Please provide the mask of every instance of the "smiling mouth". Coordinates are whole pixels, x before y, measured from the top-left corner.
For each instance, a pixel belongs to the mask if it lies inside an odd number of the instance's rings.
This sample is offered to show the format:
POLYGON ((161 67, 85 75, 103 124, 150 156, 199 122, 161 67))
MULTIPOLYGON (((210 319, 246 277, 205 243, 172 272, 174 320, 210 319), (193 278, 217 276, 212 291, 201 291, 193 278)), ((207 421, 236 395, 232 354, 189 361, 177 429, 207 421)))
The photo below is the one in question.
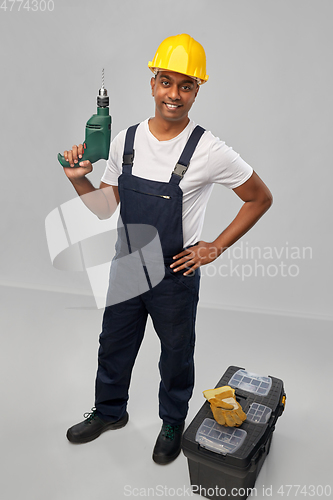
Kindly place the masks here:
POLYGON ((164 102, 164 103, 167 108, 168 109, 173 110, 178 108, 182 106, 183 105, 180 105, 169 103, 164 102))

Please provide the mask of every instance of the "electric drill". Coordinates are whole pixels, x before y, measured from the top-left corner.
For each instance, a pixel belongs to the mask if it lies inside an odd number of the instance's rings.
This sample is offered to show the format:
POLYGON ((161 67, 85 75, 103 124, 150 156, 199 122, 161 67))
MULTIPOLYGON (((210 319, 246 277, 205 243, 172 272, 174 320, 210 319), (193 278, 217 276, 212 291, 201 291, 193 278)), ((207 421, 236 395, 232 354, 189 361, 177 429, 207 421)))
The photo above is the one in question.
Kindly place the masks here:
MULTIPOLYGON (((104 68, 102 71, 102 84, 97 97, 97 114, 95 114, 87 121, 85 131, 85 140, 86 148, 80 161, 89 160, 92 164, 100 159, 108 159, 109 153, 111 133, 111 124, 112 120, 109 114, 109 98, 107 94, 107 90, 104 87, 104 68)), ((58 160, 63 167, 68 167, 71 165, 65 160, 64 156, 59 153, 58 156, 58 160)), ((74 165, 79 168, 79 163, 74 165)))

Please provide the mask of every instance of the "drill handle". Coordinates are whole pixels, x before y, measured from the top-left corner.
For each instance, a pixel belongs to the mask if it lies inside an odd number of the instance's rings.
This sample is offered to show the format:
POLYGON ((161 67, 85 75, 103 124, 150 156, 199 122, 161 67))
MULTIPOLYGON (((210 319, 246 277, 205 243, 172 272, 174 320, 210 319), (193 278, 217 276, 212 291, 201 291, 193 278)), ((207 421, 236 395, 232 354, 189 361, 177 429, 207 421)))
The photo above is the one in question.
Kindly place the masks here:
MULTIPOLYGON (((70 165, 69 163, 61 153, 58 153, 58 160, 60 164, 64 167, 70 167, 70 165)), ((76 168, 80 166, 79 163, 82 161, 89 160, 88 155, 86 150, 85 150, 83 155, 82 158, 78 158, 78 160, 79 160, 77 164, 74 164, 74 167, 71 168, 76 168)))

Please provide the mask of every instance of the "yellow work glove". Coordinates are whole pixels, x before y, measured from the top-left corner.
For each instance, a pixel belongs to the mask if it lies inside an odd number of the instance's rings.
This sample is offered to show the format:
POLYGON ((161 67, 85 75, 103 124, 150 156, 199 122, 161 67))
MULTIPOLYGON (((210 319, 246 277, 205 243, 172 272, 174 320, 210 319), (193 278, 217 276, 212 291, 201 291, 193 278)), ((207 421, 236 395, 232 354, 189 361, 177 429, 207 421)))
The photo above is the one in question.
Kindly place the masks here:
POLYGON ((246 419, 246 415, 243 411, 240 405, 235 398, 235 390, 228 386, 224 386, 219 388, 204 391, 203 393, 207 400, 209 401, 214 418, 219 424, 229 427, 239 427, 246 419))

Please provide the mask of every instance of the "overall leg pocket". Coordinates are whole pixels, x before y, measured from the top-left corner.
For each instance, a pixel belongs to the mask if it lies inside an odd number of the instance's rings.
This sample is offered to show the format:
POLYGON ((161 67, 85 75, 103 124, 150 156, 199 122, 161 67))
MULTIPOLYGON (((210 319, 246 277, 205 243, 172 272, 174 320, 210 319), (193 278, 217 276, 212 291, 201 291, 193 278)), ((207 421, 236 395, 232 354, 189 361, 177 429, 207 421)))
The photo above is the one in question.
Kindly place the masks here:
POLYGON ((193 271, 188 275, 184 275, 183 270, 176 273, 168 266, 165 266, 166 270, 166 276, 173 280, 181 286, 185 287, 190 290, 195 291, 199 288, 200 275, 200 270, 199 268, 193 271))

